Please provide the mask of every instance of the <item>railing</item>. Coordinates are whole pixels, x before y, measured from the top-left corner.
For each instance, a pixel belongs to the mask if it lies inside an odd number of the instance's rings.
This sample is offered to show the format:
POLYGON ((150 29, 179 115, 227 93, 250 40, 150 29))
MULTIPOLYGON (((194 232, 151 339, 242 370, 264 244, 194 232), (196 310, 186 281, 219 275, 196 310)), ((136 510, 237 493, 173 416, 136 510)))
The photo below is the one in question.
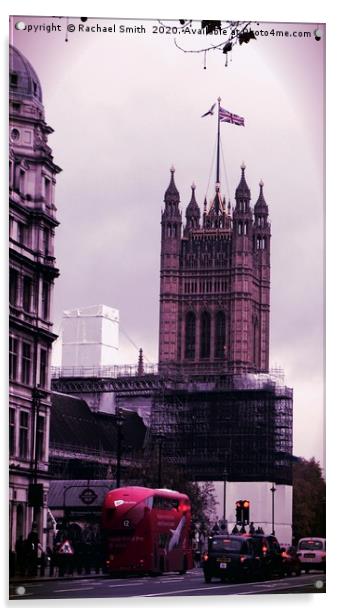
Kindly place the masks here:
POLYGON ((141 373, 137 364, 132 365, 87 366, 53 367, 51 369, 51 379, 79 377, 90 378, 107 378, 130 377, 149 375, 158 375, 158 364, 144 364, 142 373, 141 373))
POLYGON ((159 369, 159 364, 143 364, 143 372, 138 364, 95 366, 85 366, 51 367, 51 378, 56 380, 64 378, 69 379, 115 379, 132 377, 138 379, 150 376, 160 376, 163 380, 170 379, 169 384, 170 388, 176 387, 180 389, 184 387, 192 391, 209 388, 213 390, 223 389, 242 390, 253 390, 270 389, 281 395, 287 394, 291 391, 284 383, 284 374, 282 369, 275 368, 267 373, 257 373, 223 374, 208 364, 204 366, 197 364, 197 372, 191 373, 187 365, 180 369, 175 366, 167 368, 163 366, 159 369))

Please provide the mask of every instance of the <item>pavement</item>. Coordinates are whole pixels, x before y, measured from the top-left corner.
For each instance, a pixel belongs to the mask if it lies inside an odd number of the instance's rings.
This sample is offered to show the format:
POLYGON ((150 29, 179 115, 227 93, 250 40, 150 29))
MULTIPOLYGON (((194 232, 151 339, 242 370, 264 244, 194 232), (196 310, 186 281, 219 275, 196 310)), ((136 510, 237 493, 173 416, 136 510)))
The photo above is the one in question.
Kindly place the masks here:
POLYGON ((33 576, 28 576, 17 575, 9 578, 9 584, 17 584, 38 581, 50 581, 57 580, 59 581, 64 580, 68 581, 74 579, 107 579, 111 576, 105 573, 95 573, 79 574, 75 572, 74 574, 66 574, 63 576, 55 575, 51 576, 49 575, 39 576, 41 575, 33 576))

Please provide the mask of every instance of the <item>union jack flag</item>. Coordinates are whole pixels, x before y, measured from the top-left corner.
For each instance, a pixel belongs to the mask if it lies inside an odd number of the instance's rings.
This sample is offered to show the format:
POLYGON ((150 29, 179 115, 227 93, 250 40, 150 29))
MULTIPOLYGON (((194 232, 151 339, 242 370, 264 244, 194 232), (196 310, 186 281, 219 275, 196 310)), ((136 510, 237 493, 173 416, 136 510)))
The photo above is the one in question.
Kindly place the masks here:
POLYGON ((226 122, 238 125, 243 126, 245 125, 245 121, 244 118, 230 112, 220 107, 219 114, 219 120, 222 122, 226 122))

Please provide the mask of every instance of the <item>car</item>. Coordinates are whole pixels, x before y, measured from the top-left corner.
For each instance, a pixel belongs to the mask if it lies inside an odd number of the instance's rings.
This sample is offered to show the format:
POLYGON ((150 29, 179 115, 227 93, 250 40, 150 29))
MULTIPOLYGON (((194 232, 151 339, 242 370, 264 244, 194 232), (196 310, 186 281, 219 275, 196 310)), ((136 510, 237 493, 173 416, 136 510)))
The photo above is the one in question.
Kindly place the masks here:
POLYGON ((286 549, 283 549, 281 553, 282 561, 282 567, 283 575, 290 576, 294 574, 298 577, 301 573, 301 563, 299 558, 297 555, 296 547, 291 546, 286 549))
POLYGON ((299 540, 298 545, 297 554, 301 563, 301 568, 308 574, 310 570, 315 569, 321 570, 325 573, 326 569, 326 539, 318 537, 306 537, 299 540))
POLYGON ((218 578, 222 581, 229 580, 245 581, 258 576, 260 572, 260 561, 255 554, 255 546, 253 538, 236 535, 229 535, 226 534, 209 537, 208 542, 208 551, 203 554, 203 570, 205 582, 210 583, 213 578, 218 578))
POLYGON ((283 566, 282 550, 278 541, 274 535, 268 535, 256 533, 248 536, 253 539, 255 546, 255 556, 259 559, 261 572, 263 579, 270 579, 275 575, 280 577, 283 576, 284 571, 283 566))

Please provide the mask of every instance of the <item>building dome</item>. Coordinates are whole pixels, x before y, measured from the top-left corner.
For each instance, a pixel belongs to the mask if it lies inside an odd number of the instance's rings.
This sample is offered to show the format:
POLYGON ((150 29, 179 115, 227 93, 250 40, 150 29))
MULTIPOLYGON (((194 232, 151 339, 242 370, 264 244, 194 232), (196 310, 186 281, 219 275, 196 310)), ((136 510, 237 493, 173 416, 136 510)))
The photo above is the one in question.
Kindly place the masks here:
POLYGON ((9 67, 10 72, 9 85, 10 96, 12 97, 25 99, 30 98, 42 104, 42 90, 40 81, 35 71, 30 63, 24 55, 10 44, 9 67))

